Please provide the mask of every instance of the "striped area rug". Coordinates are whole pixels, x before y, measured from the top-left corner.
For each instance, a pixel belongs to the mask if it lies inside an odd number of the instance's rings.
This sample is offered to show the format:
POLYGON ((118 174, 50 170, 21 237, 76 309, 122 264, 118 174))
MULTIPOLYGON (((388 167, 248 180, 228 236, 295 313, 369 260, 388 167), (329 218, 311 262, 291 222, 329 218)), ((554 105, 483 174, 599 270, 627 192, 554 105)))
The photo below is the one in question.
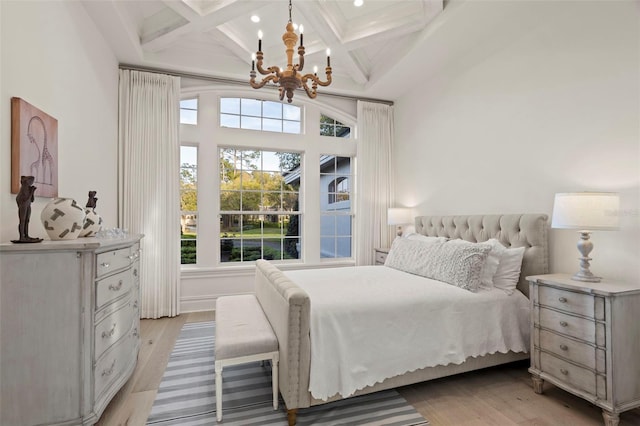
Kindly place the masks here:
MULTIPOLYGON (((201 322, 185 324, 177 340, 158 390, 157 395, 146 425, 178 425, 183 426, 216 425, 214 354, 215 322, 201 322)), ((245 426, 256 425, 287 425, 286 409, 280 400, 280 410, 273 410, 271 388, 271 367, 267 364, 251 363, 237 366, 226 367, 223 372, 223 420, 221 425, 245 426)), ((298 410, 297 425, 387 425, 408 426, 429 424, 395 389, 298 410)))

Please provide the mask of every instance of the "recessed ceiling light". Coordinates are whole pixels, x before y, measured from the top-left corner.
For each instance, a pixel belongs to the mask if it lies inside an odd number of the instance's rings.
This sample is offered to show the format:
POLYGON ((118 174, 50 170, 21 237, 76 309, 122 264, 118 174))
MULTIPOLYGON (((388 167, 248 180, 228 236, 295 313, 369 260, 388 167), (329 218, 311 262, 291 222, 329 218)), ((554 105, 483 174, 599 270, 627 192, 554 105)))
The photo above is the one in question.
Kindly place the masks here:
POLYGON ((256 15, 252 15, 250 19, 251 19, 251 21, 255 23, 259 23, 260 21, 260 17, 256 15))
POLYGON ((362 6, 364 1, 362 0, 354 0, 354 6, 358 7, 362 6))

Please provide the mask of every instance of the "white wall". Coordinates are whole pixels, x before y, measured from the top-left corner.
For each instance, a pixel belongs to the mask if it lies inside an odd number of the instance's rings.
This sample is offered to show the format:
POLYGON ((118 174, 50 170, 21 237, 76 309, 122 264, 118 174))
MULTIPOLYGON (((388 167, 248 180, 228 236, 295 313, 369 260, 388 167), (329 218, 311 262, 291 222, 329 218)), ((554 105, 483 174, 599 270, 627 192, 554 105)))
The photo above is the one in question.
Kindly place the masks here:
MULTIPOLYGON (((0 189, 1 218, 0 242, 18 238, 18 218, 15 194, 10 193, 11 160, 10 117, 10 97, 20 97, 58 120, 58 144, 59 196, 75 198, 84 207, 89 190, 96 190, 98 199, 97 210, 109 227, 117 227, 117 157, 118 63, 111 50, 96 29, 80 2, 64 1, 4 1, 0 2, 1 17, 0 48, 0 122, 0 189)), ((41 211, 48 199, 40 197, 33 203, 30 230, 30 236, 47 237, 39 218, 41 211)))
MULTIPOLYGON (((541 212, 551 215, 554 193, 580 191, 615 191, 621 194, 621 231, 593 233, 592 272, 610 278, 640 283, 640 109, 639 7, 637 2, 477 2, 456 5, 455 13, 445 14, 424 43, 426 52, 447 48, 446 44, 436 47, 428 44, 446 40, 469 48, 459 50, 457 56, 442 61, 440 69, 420 81, 420 89, 404 94, 396 103, 396 191, 398 204, 413 207, 421 214, 467 214, 541 212), (491 36, 484 39, 482 47, 474 37, 491 21, 491 36), (477 13, 486 7, 486 14, 477 13)), ((578 268, 575 231, 551 229, 550 234, 551 268, 553 272, 575 273, 578 268)))

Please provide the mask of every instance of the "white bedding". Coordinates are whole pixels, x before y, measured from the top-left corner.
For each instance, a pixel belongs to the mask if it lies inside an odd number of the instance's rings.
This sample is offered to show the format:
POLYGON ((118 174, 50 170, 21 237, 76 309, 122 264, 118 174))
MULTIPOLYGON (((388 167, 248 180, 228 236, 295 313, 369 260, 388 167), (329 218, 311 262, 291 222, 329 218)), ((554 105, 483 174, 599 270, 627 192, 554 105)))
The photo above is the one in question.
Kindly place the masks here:
POLYGON ((314 398, 325 400, 337 393, 346 398, 357 390, 391 377, 421 368, 461 363, 467 358, 499 352, 527 352, 529 348, 529 300, 518 291, 510 296, 498 289, 481 291, 473 293, 451 285, 382 266, 360 266, 362 267, 289 271, 284 273, 308 293, 311 301, 311 361, 309 390, 314 398))

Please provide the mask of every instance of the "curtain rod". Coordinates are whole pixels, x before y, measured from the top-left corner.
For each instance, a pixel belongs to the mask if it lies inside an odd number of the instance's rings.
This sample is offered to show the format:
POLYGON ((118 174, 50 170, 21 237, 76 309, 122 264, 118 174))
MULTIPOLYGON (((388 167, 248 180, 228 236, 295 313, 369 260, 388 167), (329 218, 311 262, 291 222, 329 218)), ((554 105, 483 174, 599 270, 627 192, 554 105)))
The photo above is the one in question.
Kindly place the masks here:
MULTIPOLYGON (((194 73, 190 73, 179 71, 172 71, 164 69, 125 64, 119 64, 119 68, 128 70, 159 73, 185 78, 189 78, 224 84, 248 86, 247 81, 229 78, 226 78, 194 73)), ((379 103, 393 106, 394 102, 392 101, 372 98, 366 98, 339 94, 326 92, 322 92, 321 95, 325 96, 357 101, 359 100, 368 102, 379 103)), ((276 90, 276 86, 264 86, 267 87, 272 87, 276 90)), ((300 92, 304 93, 303 89, 298 89, 300 92)))

